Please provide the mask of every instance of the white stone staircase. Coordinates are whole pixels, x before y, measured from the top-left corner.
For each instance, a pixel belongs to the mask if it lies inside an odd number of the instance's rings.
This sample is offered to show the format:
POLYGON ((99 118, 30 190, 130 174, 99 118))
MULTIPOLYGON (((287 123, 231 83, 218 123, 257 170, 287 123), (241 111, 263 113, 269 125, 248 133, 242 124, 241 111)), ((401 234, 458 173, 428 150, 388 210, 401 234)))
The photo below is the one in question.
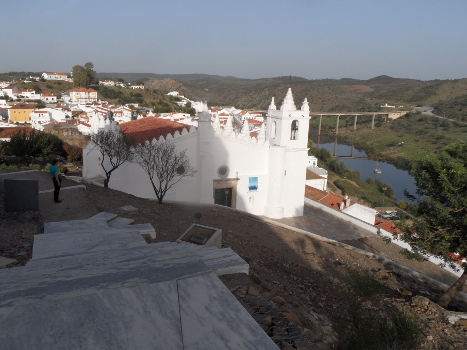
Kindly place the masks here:
POLYGON ((89 219, 44 224, 44 234, 34 236, 33 258, 26 266, 0 270, 0 343, 2 348, 13 349, 278 349, 272 341, 216 276, 237 273, 248 273, 248 264, 230 249, 226 249, 168 242, 148 245, 141 234, 154 230, 151 225, 127 225, 131 220, 118 220, 115 228, 109 226, 116 214, 101 213, 89 219))

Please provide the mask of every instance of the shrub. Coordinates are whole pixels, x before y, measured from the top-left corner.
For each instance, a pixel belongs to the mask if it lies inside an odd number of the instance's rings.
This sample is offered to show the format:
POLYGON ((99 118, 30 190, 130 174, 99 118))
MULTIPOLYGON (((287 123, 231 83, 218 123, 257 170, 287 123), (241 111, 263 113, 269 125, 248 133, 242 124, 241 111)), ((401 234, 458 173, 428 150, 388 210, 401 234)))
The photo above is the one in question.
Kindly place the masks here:
POLYGON ((347 323, 347 329, 348 333, 340 347, 343 349, 356 349, 361 350, 365 349, 378 350, 382 350, 399 349, 406 350, 419 348, 424 332, 419 320, 414 316, 400 311, 396 308, 382 302, 382 297, 389 293, 389 288, 384 284, 375 279, 372 273, 367 270, 357 269, 353 269, 348 272, 348 283, 352 290, 354 298, 349 310, 351 323, 347 323))
POLYGON ((74 146, 68 144, 64 144, 63 147, 63 148, 67 154, 67 159, 72 162, 78 160, 82 158, 82 148, 74 146))

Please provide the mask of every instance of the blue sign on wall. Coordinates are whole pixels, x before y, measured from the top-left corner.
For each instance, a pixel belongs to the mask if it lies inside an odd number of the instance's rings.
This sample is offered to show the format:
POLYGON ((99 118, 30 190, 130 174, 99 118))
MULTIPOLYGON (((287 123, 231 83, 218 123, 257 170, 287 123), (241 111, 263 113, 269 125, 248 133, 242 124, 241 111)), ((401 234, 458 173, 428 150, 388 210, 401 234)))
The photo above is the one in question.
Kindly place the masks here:
POLYGON ((250 177, 249 180, 249 191, 257 191, 258 189, 258 177, 250 177))

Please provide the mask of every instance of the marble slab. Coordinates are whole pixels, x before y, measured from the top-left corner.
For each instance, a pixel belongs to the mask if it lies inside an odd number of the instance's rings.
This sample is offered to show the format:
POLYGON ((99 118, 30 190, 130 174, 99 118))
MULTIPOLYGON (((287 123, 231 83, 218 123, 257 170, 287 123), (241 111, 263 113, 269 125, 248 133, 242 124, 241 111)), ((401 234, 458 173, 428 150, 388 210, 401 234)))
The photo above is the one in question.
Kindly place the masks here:
POLYGON ((61 232, 67 232, 71 230, 75 230, 87 228, 104 228, 109 227, 106 220, 96 220, 90 221, 86 219, 84 220, 74 220, 58 222, 48 222, 44 223, 44 232, 45 234, 61 232))
POLYGON ((274 343, 224 285, 213 273, 177 280, 178 288, 184 350, 218 349, 247 350, 278 349, 274 343))
POLYGON ((70 236, 75 236, 93 234, 104 234, 115 233, 138 232, 141 234, 148 234, 152 232, 155 234, 155 228, 150 224, 136 224, 134 225, 130 225, 114 227, 98 227, 100 226, 92 227, 73 228, 65 231, 53 232, 51 233, 35 235, 33 239, 55 241, 53 240, 63 239, 70 236))
POLYGON ((121 209, 125 211, 135 211, 139 210, 135 207, 130 205, 126 206, 124 206, 119 209, 121 209))
POLYGON ((134 221, 134 219, 124 218, 120 217, 118 217, 108 222, 109 227, 116 227, 129 225, 133 223, 134 221))
POLYGON ((17 260, 8 258, 4 257, 1 257, 0 255, 0 267, 2 267, 10 264, 14 262, 17 262, 15 261, 17 260))
POLYGON ((44 233, 62 232, 77 229, 81 229, 87 227, 91 228, 94 227, 109 227, 107 222, 117 217, 117 214, 104 212, 101 212, 89 218, 80 220, 73 220, 56 222, 52 222, 44 223, 44 233))
POLYGON ((145 259, 141 258, 128 259, 123 256, 119 261, 111 260, 102 260, 100 265, 92 265, 85 262, 80 266, 70 266, 41 268, 36 266, 32 268, 27 266, 13 269, 5 269, 17 271, 0 271, 0 308, 35 303, 41 300, 55 300, 96 293, 100 291, 111 289, 128 288, 141 285, 164 282, 208 272, 211 270, 201 261, 196 260, 188 254, 184 256, 179 254, 175 257, 165 256, 161 258, 154 257, 145 259))
POLYGON ((117 214, 113 213, 103 212, 101 212, 87 219, 88 220, 99 220, 99 221, 103 219, 103 220, 108 221, 112 220, 112 219, 117 217, 117 214))
POLYGON ((156 283, 129 288, 110 289, 63 299, 43 300, 39 302, 9 307, 0 309, 0 344, 11 350, 38 349, 146 349, 175 350, 183 349, 176 281, 156 283))
POLYGON ((116 232, 101 233, 97 234, 93 233, 63 236, 58 239, 52 239, 47 235, 35 236, 34 241, 32 259, 41 259, 59 256, 82 254, 89 252, 113 249, 123 249, 131 247, 148 245, 141 236, 139 231, 135 230, 134 232, 114 233, 116 232))
POLYGON ((217 249, 212 250, 207 250, 205 251, 201 249, 192 252, 215 272, 217 276, 225 275, 227 274, 242 273, 249 274, 249 264, 231 249, 229 248, 217 249))

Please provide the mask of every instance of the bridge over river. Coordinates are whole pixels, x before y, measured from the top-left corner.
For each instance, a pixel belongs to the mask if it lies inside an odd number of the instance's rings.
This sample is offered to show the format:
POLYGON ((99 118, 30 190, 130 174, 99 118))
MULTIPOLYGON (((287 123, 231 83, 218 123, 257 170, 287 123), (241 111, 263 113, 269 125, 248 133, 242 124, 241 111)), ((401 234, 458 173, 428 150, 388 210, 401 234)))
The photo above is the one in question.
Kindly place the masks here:
POLYGON ((319 113, 311 112, 310 115, 312 117, 319 117, 318 135, 321 135, 322 117, 325 116, 332 116, 336 117, 336 129, 335 133, 337 136, 339 129, 339 121, 341 116, 354 116, 354 130, 356 130, 358 117, 372 117, 371 125, 371 129, 374 129, 374 124, 376 116, 381 116, 386 122, 388 118, 389 119, 396 119, 409 112, 406 111, 394 111, 392 112, 348 112, 326 113, 319 113))

